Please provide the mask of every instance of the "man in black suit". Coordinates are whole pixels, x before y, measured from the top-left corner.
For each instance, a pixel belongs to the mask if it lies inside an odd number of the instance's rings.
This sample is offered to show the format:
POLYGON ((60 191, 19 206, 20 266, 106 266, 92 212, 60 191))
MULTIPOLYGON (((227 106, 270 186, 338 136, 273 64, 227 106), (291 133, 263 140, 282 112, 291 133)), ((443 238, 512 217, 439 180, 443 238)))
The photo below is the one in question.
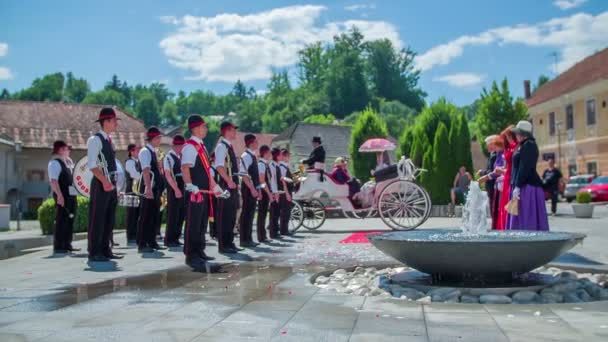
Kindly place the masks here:
POLYGON ((307 169, 314 169, 319 170, 319 179, 322 183, 324 180, 324 168, 325 158, 326 154, 320 137, 316 136, 312 140, 313 150, 310 154, 308 159, 301 160, 301 163, 307 165, 307 169))

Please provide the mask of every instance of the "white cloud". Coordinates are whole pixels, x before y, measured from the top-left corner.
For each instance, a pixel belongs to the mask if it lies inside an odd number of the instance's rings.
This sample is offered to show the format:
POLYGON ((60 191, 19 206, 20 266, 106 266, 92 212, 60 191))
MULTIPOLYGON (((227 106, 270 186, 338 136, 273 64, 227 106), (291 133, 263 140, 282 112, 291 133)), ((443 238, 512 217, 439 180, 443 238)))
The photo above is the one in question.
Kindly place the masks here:
POLYGON ((8 44, 1 42, 0 43, 0 57, 3 57, 7 55, 8 53, 8 44))
POLYGON ((373 3, 369 3, 371 4, 355 4, 347 6, 344 7, 345 10, 353 12, 362 10, 366 10, 368 9, 372 10, 376 8, 376 5, 373 3))
POLYGON ((8 80, 13 79, 14 76, 13 75, 10 69, 5 67, 0 66, 0 80, 8 80))
POLYGON ((474 73, 457 73, 434 78, 433 80, 436 81, 443 82, 455 87, 475 87, 480 85, 485 79, 485 75, 482 75, 474 73))
POLYGON ((558 71, 563 71, 585 57, 608 46, 608 11, 595 16, 584 13, 580 13, 567 17, 553 19, 532 25, 524 25, 508 26, 491 29, 474 36, 462 36, 450 42, 433 47, 416 58, 416 66, 423 71, 428 70, 436 66, 449 64, 455 58, 459 57, 463 54, 466 47, 480 45, 498 44, 499 46, 509 44, 520 44, 533 47, 547 47, 557 50, 561 56, 557 66, 558 71))
POLYGON ((267 11, 246 15, 224 13, 213 17, 200 17, 188 15, 180 18, 169 16, 161 17, 161 21, 176 26, 176 31, 171 33, 160 42, 160 47, 168 58, 170 65, 195 73, 187 79, 200 79, 212 81, 224 81, 231 82, 239 79, 244 81, 269 78, 273 69, 291 66, 297 62, 298 52, 307 44, 318 41, 331 42, 334 35, 345 31, 356 25, 368 40, 387 37, 398 47, 402 45, 396 28, 389 23, 380 21, 350 20, 337 22, 329 22, 322 25, 318 23, 321 13, 326 10, 325 6, 302 5, 278 8, 267 11))
POLYGON ((567 10, 575 8, 580 6, 586 2, 588 1, 586 0, 554 0, 552 4, 562 10, 567 10))

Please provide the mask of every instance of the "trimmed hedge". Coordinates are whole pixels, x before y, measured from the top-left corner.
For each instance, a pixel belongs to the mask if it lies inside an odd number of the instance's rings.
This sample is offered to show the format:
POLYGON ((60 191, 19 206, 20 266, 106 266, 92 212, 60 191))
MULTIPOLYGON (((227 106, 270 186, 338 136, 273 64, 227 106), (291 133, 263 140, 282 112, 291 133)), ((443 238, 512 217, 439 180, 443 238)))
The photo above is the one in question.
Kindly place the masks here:
MULTIPOLYGON (((47 198, 38 209, 38 218, 42 233, 46 235, 53 234, 55 217, 55 202, 53 198, 47 198)), ((86 232, 88 228, 89 199, 78 195, 77 200, 78 201, 74 225, 74 232, 86 232)), ((116 213, 115 229, 126 229, 126 208, 121 206, 117 206, 116 213)))

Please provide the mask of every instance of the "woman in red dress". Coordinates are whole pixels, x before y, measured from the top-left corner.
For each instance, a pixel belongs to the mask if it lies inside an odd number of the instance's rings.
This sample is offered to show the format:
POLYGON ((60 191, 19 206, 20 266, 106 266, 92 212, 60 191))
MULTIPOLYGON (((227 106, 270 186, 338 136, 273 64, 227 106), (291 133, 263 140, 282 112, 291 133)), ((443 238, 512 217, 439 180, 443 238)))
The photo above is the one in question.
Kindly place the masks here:
POLYGON ((505 230, 506 228, 507 213, 505 208, 509 201, 510 189, 510 181, 512 170, 512 157, 517 145, 517 141, 512 130, 515 126, 511 125, 501 132, 500 136, 503 140, 505 148, 504 152, 505 166, 504 168, 496 168, 495 173, 502 174, 503 180, 502 179, 503 188, 501 194, 499 207, 498 220, 496 230, 505 230))

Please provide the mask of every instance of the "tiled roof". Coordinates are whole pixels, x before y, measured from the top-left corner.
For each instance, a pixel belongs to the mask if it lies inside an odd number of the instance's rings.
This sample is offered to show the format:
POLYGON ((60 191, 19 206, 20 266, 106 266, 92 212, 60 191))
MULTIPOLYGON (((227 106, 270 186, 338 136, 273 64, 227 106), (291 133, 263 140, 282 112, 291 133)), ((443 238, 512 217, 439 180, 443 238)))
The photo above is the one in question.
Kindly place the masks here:
MULTIPOLYGON (((89 136, 99 130, 99 124, 95 122, 103 105, 88 105, 52 102, 12 101, 0 101, 0 132, 9 136, 13 141, 21 141, 26 148, 51 148, 53 141, 60 139, 64 140, 75 149, 86 150, 86 142, 89 136)), ((121 120, 117 131, 112 136, 117 150, 126 150, 127 145, 132 142, 134 143, 143 144, 145 135, 145 127, 143 122, 115 107, 116 114, 121 120)))
POLYGON ((608 48, 607 48, 588 57, 576 64, 556 78, 548 82, 535 91, 532 96, 526 101, 528 108, 550 100, 564 94, 571 92, 588 84, 590 84, 599 80, 608 78, 608 48))

